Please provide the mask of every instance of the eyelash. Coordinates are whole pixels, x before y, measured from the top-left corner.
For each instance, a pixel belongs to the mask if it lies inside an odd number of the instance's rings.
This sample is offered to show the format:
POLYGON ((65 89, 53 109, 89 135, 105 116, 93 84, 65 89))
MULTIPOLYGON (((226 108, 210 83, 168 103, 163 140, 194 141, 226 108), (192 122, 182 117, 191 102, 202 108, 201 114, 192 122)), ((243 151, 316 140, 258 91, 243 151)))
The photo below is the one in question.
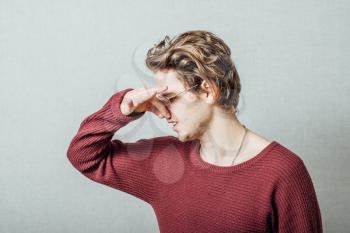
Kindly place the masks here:
POLYGON ((174 100, 177 98, 175 97, 174 97, 169 100, 171 103, 175 101, 174 100))

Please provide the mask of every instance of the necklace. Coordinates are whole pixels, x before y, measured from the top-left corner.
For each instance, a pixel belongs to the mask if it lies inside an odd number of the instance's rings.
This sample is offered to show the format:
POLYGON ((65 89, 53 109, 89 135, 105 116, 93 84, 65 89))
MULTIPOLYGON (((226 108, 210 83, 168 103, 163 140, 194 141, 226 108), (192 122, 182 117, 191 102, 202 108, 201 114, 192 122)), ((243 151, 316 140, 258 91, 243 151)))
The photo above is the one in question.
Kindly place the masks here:
POLYGON ((240 151, 245 138, 247 133, 247 129, 245 125, 243 125, 244 130, 245 130, 242 141, 241 142, 241 143, 237 152, 236 155, 235 155, 231 165, 233 165, 236 159, 237 158, 240 151))
MULTIPOLYGON (((235 155, 231 165, 233 165, 236 159, 237 158, 240 151, 245 138, 248 130, 247 129, 245 125, 242 125, 245 131, 239 147, 238 150, 235 155)), ((200 148, 200 155, 201 153, 201 146, 200 148)))

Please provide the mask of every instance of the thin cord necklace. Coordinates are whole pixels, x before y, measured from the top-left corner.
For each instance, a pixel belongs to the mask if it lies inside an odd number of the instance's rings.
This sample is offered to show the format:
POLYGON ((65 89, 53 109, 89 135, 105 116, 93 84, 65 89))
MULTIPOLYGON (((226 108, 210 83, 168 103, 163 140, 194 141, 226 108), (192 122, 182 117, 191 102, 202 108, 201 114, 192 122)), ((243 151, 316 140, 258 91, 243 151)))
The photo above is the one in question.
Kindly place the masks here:
MULTIPOLYGON (((245 125, 242 125, 245 131, 243 137, 243 138, 240 145, 238 150, 235 156, 234 157, 234 158, 231 165, 233 165, 241 149, 242 145, 244 141, 248 130, 247 129, 245 125)), ((201 155, 202 153, 200 152, 202 152, 201 148, 202 150, 201 146, 199 152, 201 155)))
POLYGON ((243 138, 240 145, 238 150, 235 156, 234 157, 234 158, 231 165, 234 165, 234 163, 236 159, 237 158, 240 151, 243 143, 245 139, 247 133, 247 129, 245 125, 242 125, 245 131, 243 137, 243 138))

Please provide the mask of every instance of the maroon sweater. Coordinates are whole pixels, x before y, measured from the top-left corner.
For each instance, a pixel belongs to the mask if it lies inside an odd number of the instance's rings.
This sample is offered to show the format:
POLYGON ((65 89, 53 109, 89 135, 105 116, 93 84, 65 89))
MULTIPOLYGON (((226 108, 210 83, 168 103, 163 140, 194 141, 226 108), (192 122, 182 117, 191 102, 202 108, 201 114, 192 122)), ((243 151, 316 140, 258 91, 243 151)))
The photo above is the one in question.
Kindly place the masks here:
POLYGON ((173 136, 163 136, 138 140, 134 142, 125 142, 112 138, 115 132, 130 122, 142 117, 144 113, 125 116, 120 112, 120 104, 125 93, 134 89, 128 88, 113 94, 107 102, 96 112, 86 117, 82 122, 67 151, 68 159, 75 168, 85 176, 94 181, 130 194, 150 204, 155 212, 161 233, 190 233, 287 232, 295 233, 308 232, 317 233, 322 232, 322 226, 320 210, 312 181, 302 159, 276 141, 272 142, 253 158, 240 164, 227 167, 214 165, 205 161, 201 158, 198 150, 200 145, 199 140, 182 142, 173 136))

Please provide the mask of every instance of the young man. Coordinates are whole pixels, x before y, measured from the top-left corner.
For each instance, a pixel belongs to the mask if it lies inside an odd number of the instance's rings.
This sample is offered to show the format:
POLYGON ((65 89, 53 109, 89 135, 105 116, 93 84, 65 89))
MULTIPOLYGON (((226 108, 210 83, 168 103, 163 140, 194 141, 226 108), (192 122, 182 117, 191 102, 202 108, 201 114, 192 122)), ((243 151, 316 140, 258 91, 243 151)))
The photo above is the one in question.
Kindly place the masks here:
POLYGON ((301 158, 278 142, 261 136, 246 127, 236 117, 239 94, 241 89, 239 76, 231 58, 231 51, 224 41, 212 33, 205 31, 189 31, 172 38, 167 37, 148 51, 146 61, 147 66, 154 72, 157 86, 151 88, 125 89, 113 94, 103 107, 83 120, 77 133, 71 142, 67 152, 68 158, 74 167, 87 177, 92 180, 130 194, 150 204, 155 211, 161 233, 180 232, 212 233, 221 232, 289 232, 297 233, 306 232, 322 232, 322 224, 319 206, 311 178, 301 158), (131 143, 112 138, 115 132, 130 122, 138 119, 144 115, 147 110, 172 123, 178 137, 164 136, 139 140, 131 143))

